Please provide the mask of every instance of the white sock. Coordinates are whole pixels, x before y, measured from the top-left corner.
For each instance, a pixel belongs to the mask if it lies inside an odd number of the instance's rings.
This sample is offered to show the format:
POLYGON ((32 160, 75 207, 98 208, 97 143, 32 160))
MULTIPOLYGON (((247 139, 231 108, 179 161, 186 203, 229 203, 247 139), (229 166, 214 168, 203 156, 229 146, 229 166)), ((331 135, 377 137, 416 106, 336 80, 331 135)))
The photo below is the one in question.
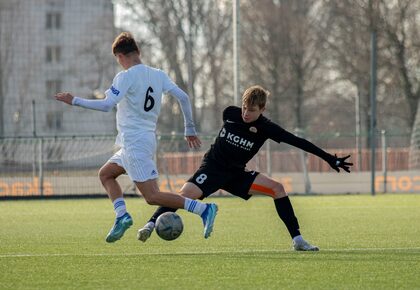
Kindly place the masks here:
POLYGON ((297 243, 301 242, 302 240, 303 242, 303 237, 300 235, 296 236, 293 238, 293 242, 294 241, 297 243))
POLYGON ((194 200, 187 198, 185 198, 184 209, 190 212, 192 212, 201 216, 202 214, 205 210, 207 206, 207 204, 194 200))
POLYGON ((143 227, 147 228, 145 227, 152 229, 154 229, 155 225, 155 223, 153 222, 149 222, 143 227))
POLYGON ((127 212, 126 209, 126 205, 124 200, 121 196, 121 198, 118 198, 113 201, 114 210, 116 214, 117 219, 118 218, 122 216, 127 212))

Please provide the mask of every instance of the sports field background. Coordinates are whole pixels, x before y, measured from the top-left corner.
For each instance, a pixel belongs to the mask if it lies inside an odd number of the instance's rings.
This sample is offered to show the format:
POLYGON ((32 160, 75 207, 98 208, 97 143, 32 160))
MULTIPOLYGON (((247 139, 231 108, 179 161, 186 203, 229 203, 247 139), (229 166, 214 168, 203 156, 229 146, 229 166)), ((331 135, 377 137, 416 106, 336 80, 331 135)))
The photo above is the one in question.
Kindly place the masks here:
POLYGON ((170 242, 163 241, 155 235, 145 244, 136 240, 136 230, 145 223, 155 207, 147 205, 143 199, 127 198, 128 209, 134 218, 134 224, 120 241, 114 244, 106 244, 104 239, 114 220, 111 203, 105 199, 0 201, 0 289, 202 289, 420 289, 420 194, 407 195, 399 195, 295 196, 291 197, 304 237, 320 247, 321 251, 314 253, 295 252, 291 250, 290 239, 284 226, 278 219, 272 200, 264 197, 254 198, 247 202, 234 198, 208 199, 219 203, 219 211, 213 235, 206 241, 202 236, 202 225, 199 217, 180 211, 185 227, 180 239, 170 242))

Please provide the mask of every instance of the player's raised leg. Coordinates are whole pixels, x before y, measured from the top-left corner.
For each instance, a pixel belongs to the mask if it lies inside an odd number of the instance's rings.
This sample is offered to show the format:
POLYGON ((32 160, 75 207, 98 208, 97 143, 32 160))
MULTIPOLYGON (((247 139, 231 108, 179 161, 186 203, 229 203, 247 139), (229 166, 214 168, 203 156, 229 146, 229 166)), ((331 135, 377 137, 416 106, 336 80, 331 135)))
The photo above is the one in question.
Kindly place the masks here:
MULTIPOLYGON (((139 228, 137 237, 140 241, 145 242, 150 236, 154 230, 156 221, 158 217, 162 214, 166 212, 175 212, 177 209, 165 207, 159 207, 153 214, 152 216, 143 228, 139 228)), ((181 188, 181 195, 186 198, 193 200, 199 199, 202 195, 202 190, 192 183, 188 182, 181 188)))
POLYGON ((115 214, 116 212, 116 218, 113 226, 108 234, 106 238, 106 242, 110 243, 114 242, 118 240, 123 236, 125 232, 133 223, 132 219, 130 215, 126 209, 126 205, 124 200, 122 191, 120 186, 116 180, 116 178, 125 172, 124 168, 123 168, 115 163, 107 163, 99 170, 99 176, 102 183, 107 192, 109 197, 113 203, 115 214))
POLYGON ((276 210, 280 218, 286 226, 289 233, 292 239, 293 246, 294 250, 299 251, 317 251, 320 249, 316 246, 314 246, 304 240, 300 232, 299 224, 294 212, 293 207, 287 194, 282 184, 262 174, 258 174, 253 184, 251 185, 250 194, 262 194, 270 196, 273 198, 276 210))
MULTIPOLYGON (((145 182, 136 182, 137 187, 143 195, 147 203, 153 205, 159 205, 173 209, 184 209, 198 215, 202 218, 204 227, 204 237, 208 238, 212 232, 215 218, 218 210, 217 205, 213 203, 203 203, 193 199, 197 197, 193 191, 191 194, 192 198, 184 197, 186 196, 165 192, 160 192, 156 179, 153 180, 149 180, 145 182)), ((165 209, 160 209, 153 215, 155 218, 152 223, 148 223, 148 228, 153 230, 155 221, 159 215, 163 213, 165 209)), ((147 233, 143 235, 141 231, 138 235, 138 238, 143 241, 147 240, 147 233)), ((186 187, 195 186, 200 192, 201 190, 192 183, 186 183, 181 191, 186 187), (186 185, 190 184, 190 186, 186 185)))

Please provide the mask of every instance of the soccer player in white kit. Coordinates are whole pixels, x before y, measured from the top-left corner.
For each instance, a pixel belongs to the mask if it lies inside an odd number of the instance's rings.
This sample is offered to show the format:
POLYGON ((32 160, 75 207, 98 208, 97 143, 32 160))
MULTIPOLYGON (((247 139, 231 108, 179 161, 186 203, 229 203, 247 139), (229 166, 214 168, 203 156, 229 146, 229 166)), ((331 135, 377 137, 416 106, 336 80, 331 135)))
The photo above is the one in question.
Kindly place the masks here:
POLYGON ((116 75, 110 88, 105 93, 105 98, 101 100, 92 100, 76 97, 67 92, 57 93, 54 98, 70 105, 79 106, 89 109, 104 111, 109 111, 117 105, 117 113, 116 117, 118 134, 115 142, 120 148, 99 171, 99 177, 113 204, 116 215, 115 223, 105 239, 109 244, 120 239, 124 233, 133 223, 131 216, 127 211, 121 188, 115 179, 126 172, 130 178, 136 185, 148 204, 168 207, 185 209, 201 216, 204 226, 204 237, 208 238, 212 232, 214 221, 217 211, 217 205, 213 203, 204 203, 172 193, 160 191, 157 181, 158 171, 153 158, 156 151, 156 138, 155 133, 157 121, 161 107, 162 93, 168 93, 176 97, 181 106, 184 118, 186 140, 190 148, 200 148, 201 142, 196 133, 192 115, 191 105, 187 94, 182 90, 161 70, 142 64, 140 56, 140 51, 131 33, 123 32, 113 41, 112 50, 118 62, 124 70, 116 75))

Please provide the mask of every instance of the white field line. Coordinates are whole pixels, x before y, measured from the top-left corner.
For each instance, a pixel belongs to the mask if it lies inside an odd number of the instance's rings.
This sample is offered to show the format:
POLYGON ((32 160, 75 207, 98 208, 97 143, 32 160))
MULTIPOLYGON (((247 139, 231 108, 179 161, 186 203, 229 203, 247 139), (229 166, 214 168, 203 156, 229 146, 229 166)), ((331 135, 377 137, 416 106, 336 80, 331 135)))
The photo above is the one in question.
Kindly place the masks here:
MULTIPOLYGON (((184 251, 180 252, 156 253, 79 253, 44 253, 38 254, 22 253, 0 254, 0 258, 8 258, 41 257, 88 257, 117 256, 125 257, 134 256, 148 256, 171 255, 204 255, 209 254, 213 255, 218 254, 247 254, 270 253, 276 252, 281 253, 287 252, 291 253, 294 252, 290 249, 284 249, 278 250, 237 250, 233 252, 231 251, 190 251, 192 252, 184 251)), ((341 253, 354 252, 367 252, 374 251, 372 252, 397 251, 420 251, 420 247, 408 247, 406 248, 356 248, 334 249, 321 249, 321 253, 324 252, 336 252, 341 253)))

